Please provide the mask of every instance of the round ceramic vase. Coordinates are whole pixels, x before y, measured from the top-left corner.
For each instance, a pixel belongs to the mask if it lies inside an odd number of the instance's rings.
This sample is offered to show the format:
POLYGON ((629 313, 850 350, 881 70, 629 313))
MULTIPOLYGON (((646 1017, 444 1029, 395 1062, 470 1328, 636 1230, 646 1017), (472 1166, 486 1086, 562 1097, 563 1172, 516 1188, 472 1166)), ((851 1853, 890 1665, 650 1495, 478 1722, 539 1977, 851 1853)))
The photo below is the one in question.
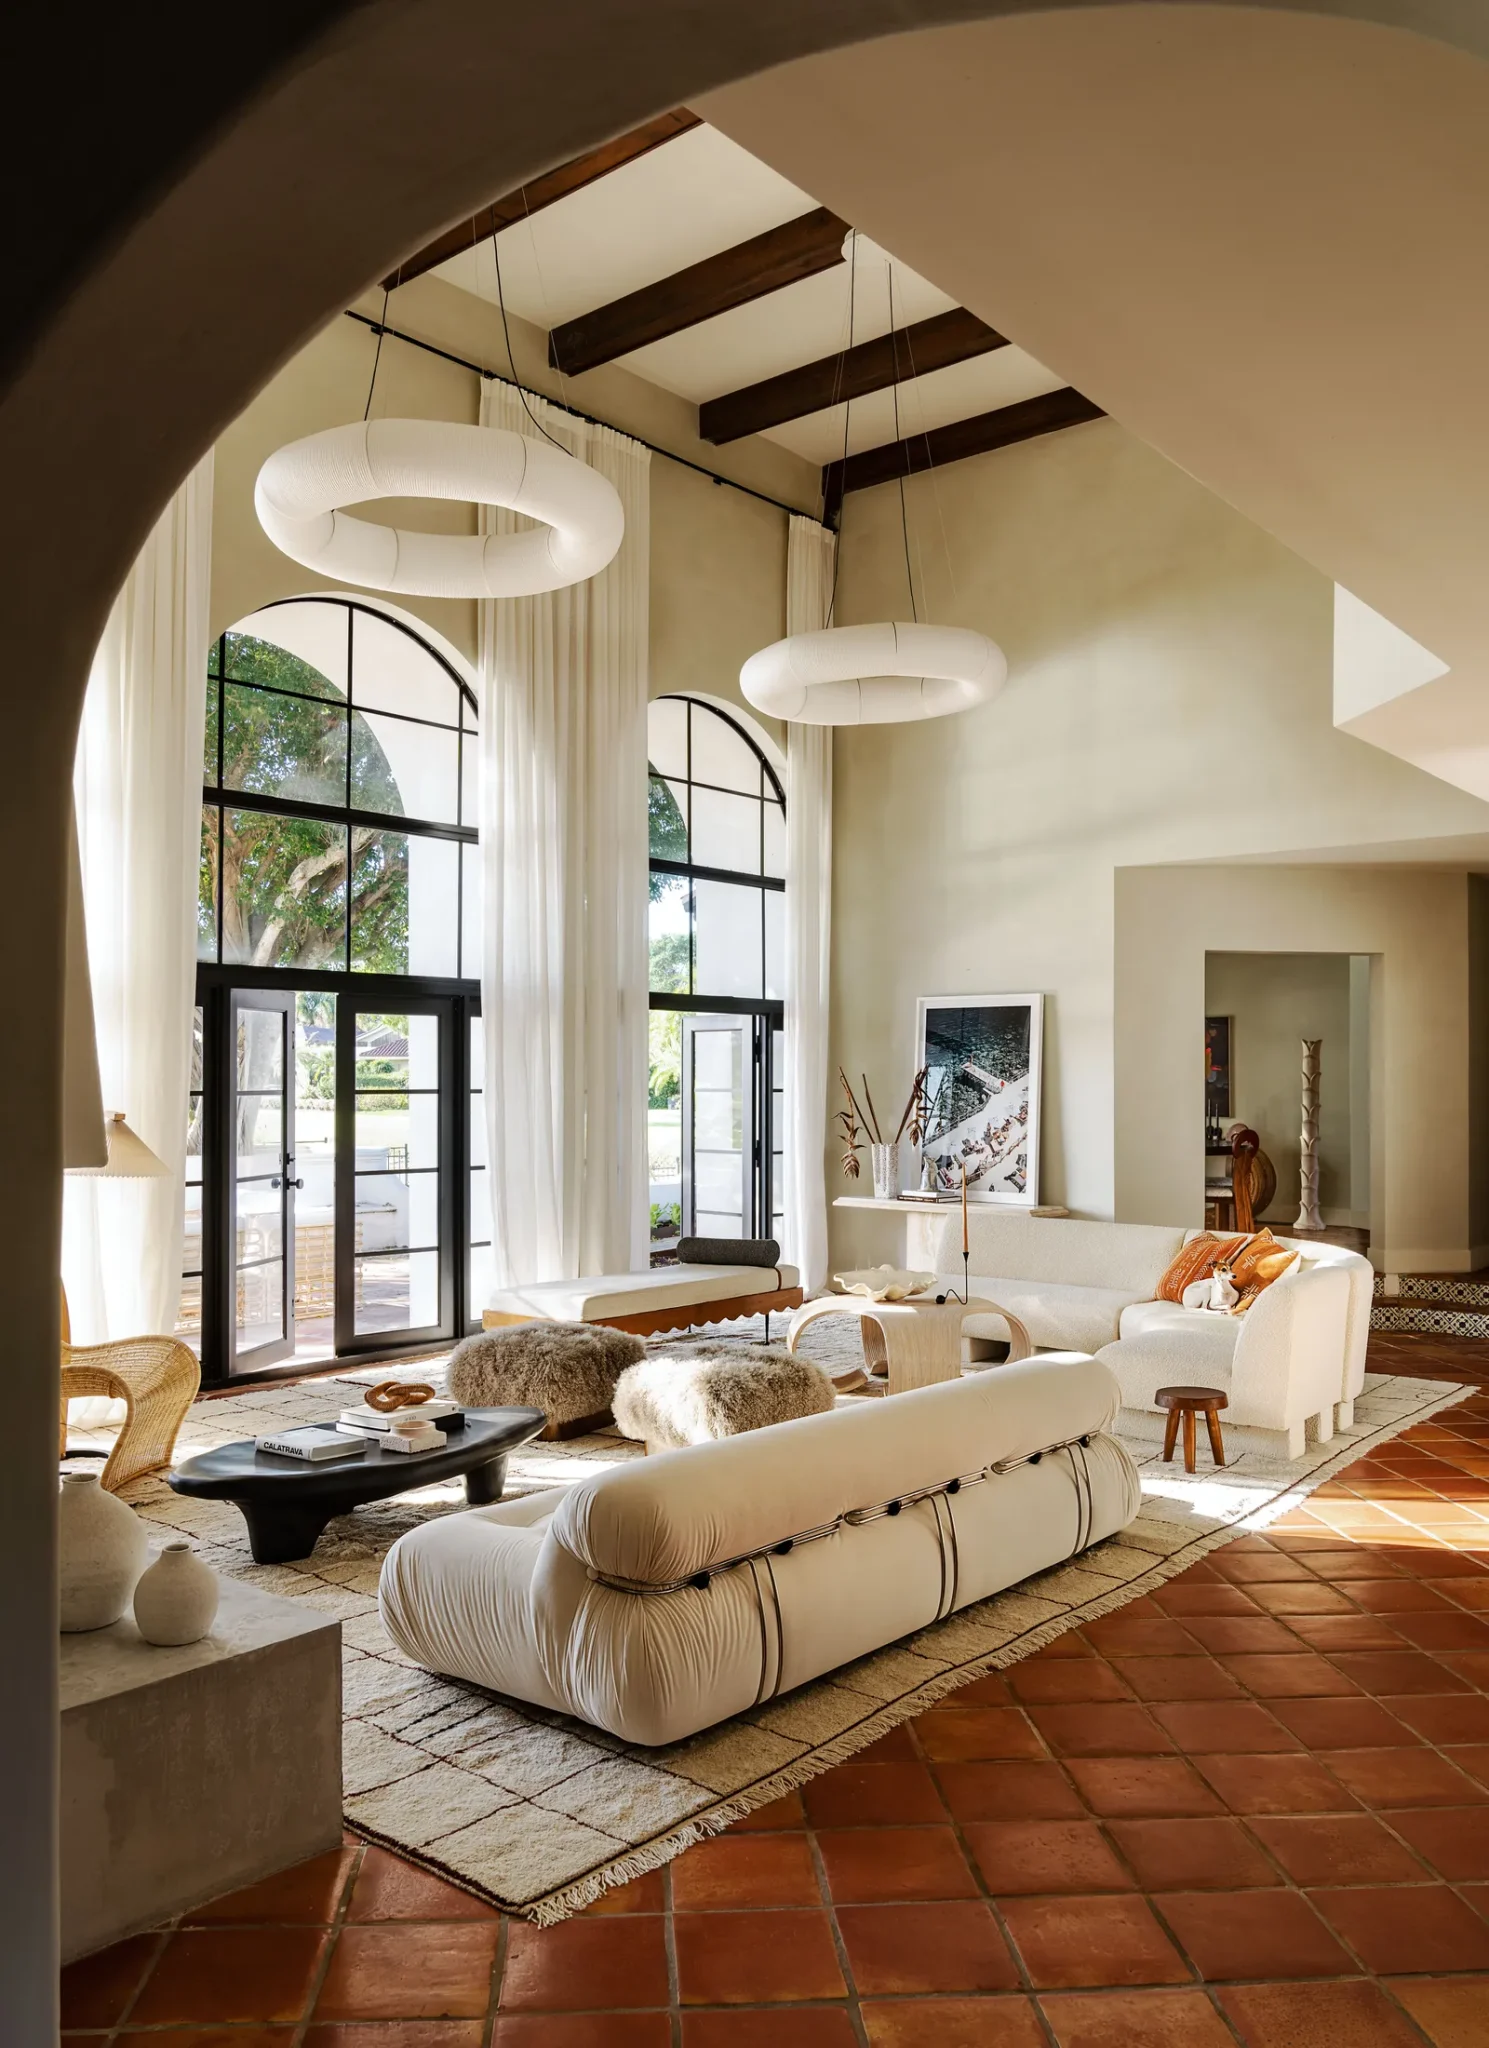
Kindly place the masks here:
POLYGON ((99 1470, 64 1469, 61 1475, 59 1510, 59 1625, 62 1632, 82 1632, 106 1627, 123 1617, 147 1557, 145 1526, 127 1505, 101 1487, 99 1470))
POLYGON ((161 1647, 185 1645, 199 1640, 209 1632, 219 1604, 218 1580, 185 1539, 168 1540, 139 1580, 134 1592, 134 1616, 141 1634, 148 1643, 161 1647))

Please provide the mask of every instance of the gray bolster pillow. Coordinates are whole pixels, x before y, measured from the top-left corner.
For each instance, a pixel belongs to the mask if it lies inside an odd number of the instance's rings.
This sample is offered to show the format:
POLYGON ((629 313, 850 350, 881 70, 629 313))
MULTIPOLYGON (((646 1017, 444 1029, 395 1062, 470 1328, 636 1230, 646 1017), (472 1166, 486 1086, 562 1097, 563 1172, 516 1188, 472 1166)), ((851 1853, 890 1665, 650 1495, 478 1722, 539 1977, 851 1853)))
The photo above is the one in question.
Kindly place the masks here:
POLYGON ((780 1251, 777 1241, 769 1239, 736 1239, 701 1237, 682 1237, 677 1244, 676 1256, 680 1264, 752 1266, 764 1268, 779 1267, 780 1251))

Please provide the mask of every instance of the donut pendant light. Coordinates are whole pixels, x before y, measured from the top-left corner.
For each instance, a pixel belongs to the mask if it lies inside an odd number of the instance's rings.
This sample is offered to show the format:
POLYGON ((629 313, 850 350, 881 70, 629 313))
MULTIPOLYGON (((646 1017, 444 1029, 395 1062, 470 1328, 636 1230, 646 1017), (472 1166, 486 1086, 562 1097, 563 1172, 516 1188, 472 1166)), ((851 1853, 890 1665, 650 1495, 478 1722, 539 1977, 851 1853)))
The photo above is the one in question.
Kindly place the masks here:
MULTIPOLYGON (((826 628, 787 636, 750 656, 739 673, 742 694, 756 709, 786 721, 830 726, 909 722, 956 714, 989 700, 1000 690, 1007 676, 1007 659, 994 641, 974 629, 936 626, 917 619, 903 482, 900 478, 900 510, 912 620, 843 626, 832 625, 832 602, 826 628)), ((850 298, 846 349, 853 345, 853 308, 859 252, 887 269, 890 336, 895 336, 892 258, 852 232, 844 249, 850 261, 850 298)), ((844 463, 849 451, 850 400, 844 411, 844 463)), ((895 435, 899 440, 898 381, 894 383, 895 435)))
POLYGON ((283 553, 309 568, 362 588, 413 595, 500 598, 552 591, 593 577, 615 557, 624 535, 624 508, 609 479, 555 444, 511 431, 442 421, 380 418, 329 429, 283 446, 262 465, 255 488, 255 509, 265 533, 283 553), (458 536, 393 528, 350 516, 343 507, 386 497, 447 499, 506 507, 541 523, 535 528, 504 535, 458 536))

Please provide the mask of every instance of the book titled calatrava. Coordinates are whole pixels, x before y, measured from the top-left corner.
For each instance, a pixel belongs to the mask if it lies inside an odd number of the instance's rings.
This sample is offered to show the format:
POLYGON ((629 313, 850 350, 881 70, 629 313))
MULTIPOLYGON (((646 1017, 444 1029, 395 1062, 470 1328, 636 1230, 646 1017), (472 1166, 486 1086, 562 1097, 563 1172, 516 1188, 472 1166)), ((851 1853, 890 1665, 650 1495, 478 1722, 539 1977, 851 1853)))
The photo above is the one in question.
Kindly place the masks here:
POLYGON ((358 1441, 332 1427, 317 1427, 313 1426, 255 1439, 257 1451, 307 1462, 321 1462, 365 1455, 366 1440, 358 1441))

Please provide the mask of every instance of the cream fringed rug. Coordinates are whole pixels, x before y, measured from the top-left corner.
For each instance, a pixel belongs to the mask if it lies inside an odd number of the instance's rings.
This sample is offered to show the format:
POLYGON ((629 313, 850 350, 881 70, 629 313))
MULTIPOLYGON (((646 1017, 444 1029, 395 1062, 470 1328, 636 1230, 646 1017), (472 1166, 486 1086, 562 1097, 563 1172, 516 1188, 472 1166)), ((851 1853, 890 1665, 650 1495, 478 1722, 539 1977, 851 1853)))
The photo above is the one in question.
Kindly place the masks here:
MULTIPOLYGON (((214 1569, 337 1614, 343 1622, 345 1811, 351 1827, 539 1925, 550 1924, 867 1746, 885 1732, 977 1675, 1018 1661, 1058 1635, 1147 1593, 1222 1543, 1271 1522, 1365 1450, 1468 1394, 1458 1383, 1370 1376, 1351 1431, 1291 1466, 1245 1450, 1222 1472, 1162 1465, 1154 1442, 1127 1440, 1142 1475, 1143 1508, 1132 1526, 1079 1558, 700 1736, 663 1750, 644 1750, 577 1722, 431 1675, 406 1661, 383 1633, 375 1600, 381 1556, 404 1529, 465 1505, 459 1481, 369 1507, 331 1523, 311 1559, 292 1566, 255 1566, 236 1508, 176 1497, 160 1480, 137 1481, 125 1494, 147 1520, 194 1537, 214 1569)), ((188 1417, 178 1455, 277 1427, 330 1418, 360 1393, 343 1378, 201 1402, 188 1417)), ((564 1443, 533 1444, 509 1460, 509 1495, 578 1482, 640 1448, 608 1433, 564 1443)), ((839 1356, 843 1337, 829 1319, 814 1329, 817 1357, 839 1356)), ((759 1341, 750 1324, 705 1333, 759 1341)), ((425 1360, 407 1376, 438 1377, 425 1360)))

